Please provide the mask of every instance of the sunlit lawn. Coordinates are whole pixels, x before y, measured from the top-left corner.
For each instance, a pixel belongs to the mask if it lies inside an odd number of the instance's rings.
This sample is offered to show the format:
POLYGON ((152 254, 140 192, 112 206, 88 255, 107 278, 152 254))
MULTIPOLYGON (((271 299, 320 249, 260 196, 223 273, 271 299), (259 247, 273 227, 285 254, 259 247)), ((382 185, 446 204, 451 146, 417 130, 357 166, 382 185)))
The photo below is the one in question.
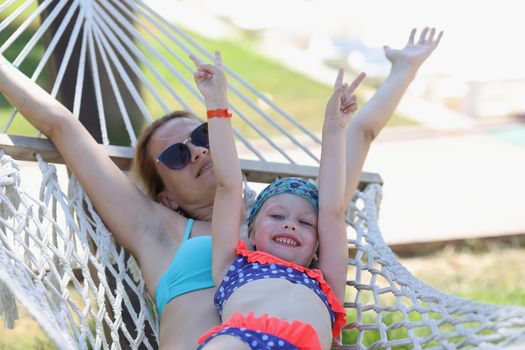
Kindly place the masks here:
MULTIPOLYGON (((404 258, 400 259, 401 264, 405 267, 418 279, 443 292, 455 295, 467 299, 492 304, 525 306, 525 266, 523 262, 525 258, 525 248, 514 248, 497 244, 483 244, 484 248, 475 250, 468 244, 454 248, 450 246, 432 254, 420 257, 404 258)), ((399 311, 383 312, 382 319, 386 325, 404 321, 404 315, 399 311)), ((389 340, 405 338, 408 336, 406 327, 388 330, 389 340)), ((369 345, 380 338, 379 332, 372 330, 365 332, 363 343, 369 345)), ((349 344, 355 343, 358 335, 357 330, 349 330, 344 332, 344 340, 349 344)), ((367 324, 375 324, 377 315, 374 311, 363 313, 363 322, 367 324)), ((361 301, 365 304, 374 303, 373 294, 365 291, 362 295, 361 301)), ((415 332, 420 338, 429 334, 429 329, 425 327, 419 327, 415 332)), ((444 323, 438 328, 447 333, 455 331, 449 323, 444 323)), ((387 306, 395 305, 393 298, 381 297, 381 301, 387 306)), ((421 320, 421 314, 413 312, 408 315, 411 321, 421 320)), ((355 319, 355 310, 349 310, 349 320, 355 319)), ((403 304, 407 306, 414 304, 408 298, 404 298, 403 304)), ((479 327, 478 323, 465 324, 466 327, 479 327)), ((433 319, 441 319, 442 315, 428 315, 433 319)), ((410 349, 413 347, 399 347, 398 349, 410 349)), ((352 296, 353 292, 350 288, 347 292, 352 296)))
MULTIPOLYGON (((16 350, 39 349, 41 350, 56 349, 52 343, 42 331, 37 324, 22 308, 18 308, 20 316, 20 319, 16 321, 15 328, 11 330, 0 328, 0 350, 16 350)), ((0 316, 0 321, 4 322, 0 316)))

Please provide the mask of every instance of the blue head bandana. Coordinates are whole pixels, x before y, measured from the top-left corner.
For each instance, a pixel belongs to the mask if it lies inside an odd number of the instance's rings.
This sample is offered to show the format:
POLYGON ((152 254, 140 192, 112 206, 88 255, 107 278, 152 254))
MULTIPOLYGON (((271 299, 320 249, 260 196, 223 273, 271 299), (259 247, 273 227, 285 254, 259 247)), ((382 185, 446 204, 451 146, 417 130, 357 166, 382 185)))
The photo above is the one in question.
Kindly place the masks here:
POLYGON ((308 200, 314 207, 317 213, 318 209, 318 190, 316 186, 307 179, 296 177, 290 177, 277 180, 266 187, 257 197, 252 207, 251 207, 247 221, 248 227, 252 224, 257 214, 266 201, 269 198, 279 194, 288 193, 300 196, 308 200))

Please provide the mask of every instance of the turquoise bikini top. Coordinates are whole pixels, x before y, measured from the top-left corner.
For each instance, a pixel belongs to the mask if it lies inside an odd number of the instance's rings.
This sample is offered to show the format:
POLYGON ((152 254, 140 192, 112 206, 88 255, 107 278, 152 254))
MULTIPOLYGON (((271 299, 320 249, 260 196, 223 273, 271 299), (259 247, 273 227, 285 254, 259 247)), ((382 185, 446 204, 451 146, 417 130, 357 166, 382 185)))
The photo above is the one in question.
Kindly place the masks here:
POLYGON ((159 317, 168 303, 179 295, 197 290, 210 288, 214 286, 212 275, 212 240, 211 236, 199 236, 188 239, 193 223, 194 219, 189 219, 186 228, 183 241, 180 245, 167 271, 161 277, 156 289, 155 298, 156 298, 157 310, 159 317))

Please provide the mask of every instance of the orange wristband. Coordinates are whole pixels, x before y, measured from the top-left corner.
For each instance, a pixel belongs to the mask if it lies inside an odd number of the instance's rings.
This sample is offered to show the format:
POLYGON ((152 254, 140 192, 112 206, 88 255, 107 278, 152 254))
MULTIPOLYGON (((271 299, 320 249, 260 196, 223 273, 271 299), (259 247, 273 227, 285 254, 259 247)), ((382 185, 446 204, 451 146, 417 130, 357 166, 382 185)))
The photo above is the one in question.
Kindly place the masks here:
POLYGON ((207 113, 207 117, 208 119, 213 118, 231 118, 232 116, 232 114, 230 110, 228 109, 216 109, 214 110, 208 110, 207 113))

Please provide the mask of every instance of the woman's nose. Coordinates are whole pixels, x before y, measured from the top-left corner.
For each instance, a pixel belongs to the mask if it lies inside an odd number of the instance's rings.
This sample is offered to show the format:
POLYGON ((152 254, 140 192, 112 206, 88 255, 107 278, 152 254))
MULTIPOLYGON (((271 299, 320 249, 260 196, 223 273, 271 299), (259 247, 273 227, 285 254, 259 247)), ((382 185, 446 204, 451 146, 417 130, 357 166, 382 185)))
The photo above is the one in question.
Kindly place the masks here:
POLYGON ((192 161, 196 161, 200 157, 204 156, 209 153, 209 149, 205 147, 198 146, 192 145, 194 144, 189 143, 189 145, 191 152, 192 157, 192 161))

